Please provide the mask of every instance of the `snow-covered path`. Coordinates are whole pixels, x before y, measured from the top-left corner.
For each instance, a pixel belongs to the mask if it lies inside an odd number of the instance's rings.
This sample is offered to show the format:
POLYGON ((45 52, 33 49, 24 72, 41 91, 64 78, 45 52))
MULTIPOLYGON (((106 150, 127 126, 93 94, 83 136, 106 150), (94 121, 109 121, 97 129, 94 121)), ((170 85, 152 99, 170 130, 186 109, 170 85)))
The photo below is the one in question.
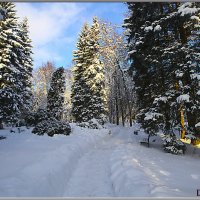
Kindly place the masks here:
MULTIPOLYGON (((129 133, 133 131, 129 128, 123 128, 123 133, 121 133, 119 127, 113 126, 108 127, 111 131, 112 135, 107 135, 85 154, 82 157, 77 164, 66 187, 66 190, 63 196, 66 197, 112 197, 116 196, 114 191, 111 171, 112 167, 112 158, 113 152, 117 149, 120 144, 126 144, 131 142, 133 140, 129 137, 124 137, 124 133, 129 133)), ((126 136, 129 135, 130 137, 130 134, 125 134, 126 136)))
POLYGON ((20 134, 14 133, 9 133, 9 130, 0 131, 0 135, 6 136, 6 140, 1 140, 0 147, 0 197, 102 197, 195 197, 198 188, 200 190, 200 176, 199 171, 200 161, 198 153, 194 155, 187 151, 186 154, 181 156, 164 153, 160 145, 159 138, 156 138, 156 142, 151 142, 150 148, 140 145, 139 141, 142 137, 146 137, 142 130, 136 135, 132 133, 139 128, 137 124, 132 127, 124 127, 108 124, 106 129, 97 130, 78 127, 72 123, 73 133, 69 136, 57 135, 54 137, 32 135, 30 130, 26 130, 20 134), (112 134, 110 136, 107 129, 111 130, 112 134))
POLYGON ((110 179, 110 165, 109 167, 110 157, 112 152, 112 148, 110 148, 110 138, 111 137, 107 136, 98 144, 81 158, 77 164, 77 167, 75 168, 73 173, 67 185, 67 188, 64 194, 65 197, 107 197, 114 196, 113 192, 112 183, 110 179))
MULTIPOLYGON (((106 136, 85 154, 82 157, 77 164, 67 184, 63 197, 174 197, 195 196, 200 178, 197 167, 200 162, 198 159, 190 157, 192 155, 178 156, 164 153, 160 148, 149 148, 139 145, 140 136, 133 135, 133 130, 138 128, 136 127, 122 127, 110 125, 109 129, 111 130, 112 134, 106 136), (189 185, 187 181, 191 182, 189 185)), ((151 145, 156 146, 156 144, 151 143, 151 145)))
POLYGON ((119 149, 120 145, 122 145, 125 147, 132 142, 131 134, 129 133, 133 131, 129 128, 124 128, 122 133, 120 127, 112 126, 108 128, 111 130, 112 134, 106 136, 94 146, 86 153, 79 160, 67 184, 66 189, 63 196, 66 197, 110 197, 119 196, 115 192, 117 186, 114 184, 115 180, 112 179, 112 175, 114 172, 118 172, 118 170, 111 168, 117 163, 113 162, 113 153, 119 149))

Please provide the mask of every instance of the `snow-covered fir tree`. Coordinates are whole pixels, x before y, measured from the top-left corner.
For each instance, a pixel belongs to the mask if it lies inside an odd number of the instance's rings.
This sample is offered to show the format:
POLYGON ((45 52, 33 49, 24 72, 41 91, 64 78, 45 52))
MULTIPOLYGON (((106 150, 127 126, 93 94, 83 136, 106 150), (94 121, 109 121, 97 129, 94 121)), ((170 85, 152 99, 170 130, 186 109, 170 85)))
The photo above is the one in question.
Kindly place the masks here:
POLYGON ((138 117, 139 121, 150 135, 154 133, 158 128, 149 121, 152 119, 154 123, 160 116, 160 114, 153 110, 149 110, 156 94, 160 88, 158 81, 158 74, 160 70, 159 66, 161 66, 157 60, 159 54, 157 50, 153 49, 155 44, 157 46, 155 42, 154 35, 157 34, 157 27, 155 31, 151 23, 155 20, 159 19, 162 11, 162 4, 154 3, 127 3, 130 11, 130 17, 126 19, 124 25, 128 30, 129 56, 132 61, 130 70, 133 71, 133 77, 135 84, 136 91, 137 97, 137 103, 139 110, 138 117))
POLYGON ((180 52, 184 58, 184 63, 180 63, 178 70, 176 72, 176 78, 178 79, 179 95, 177 98, 177 104, 179 108, 183 107, 182 108, 185 120, 187 123, 184 128, 186 129, 186 137, 191 138, 192 136, 192 143, 194 138, 200 136, 199 131, 198 124, 200 120, 200 97, 198 92, 200 88, 200 54, 199 56, 200 48, 200 38, 199 40, 200 32, 200 3, 194 2, 189 2, 187 3, 181 4, 178 8, 179 23, 179 27, 181 27, 180 31, 181 43, 181 48, 180 52))
MULTIPOLYGON (((194 65, 198 62, 191 61, 189 57, 192 47, 189 43, 189 37, 194 27, 193 19, 197 19, 199 9, 196 3, 143 3, 128 3, 131 12, 129 18, 125 19, 125 26, 129 31, 128 41, 129 43, 129 55, 132 61, 131 71, 134 71, 134 80, 136 84, 136 90, 138 98, 139 112, 138 117, 143 126, 149 134, 155 134, 160 128, 164 131, 167 137, 176 140, 173 130, 178 124, 181 129, 186 127, 180 127, 181 123, 181 119, 180 115, 184 109, 189 110, 194 110, 198 103, 198 100, 193 98, 189 93, 188 89, 195 88, 192 85, 191 77, 198 77, 198 74, 194 76, 190 73, 198 71, 197 63, 195 67, 194 65), (194 67, 191 71, 187 66, 189 63, 194 67), (191 103, 192 98, 195 103, 191 103)), ((189 118, 193 118, 195 112, 191 113, 186 112, 184 115, 189 124, 189 118)), ((196 88, 198 88, 198 83, 193 81, 193 85, 196 84, 196 88)), ((197 121, 192 126, 193 128, 197 121)))
POLYGON ((8 122, 13 122, 17 120, 21 114, 21 111, 24 110, 24 105, 26 105, 25 98, 22 96, 27 96, 26 92, 30 90, 30 84, 25 84, 26 79, 28 81, 31 71, 31 63, 28 68, 27 60, 32 58, 30 58, 31 51, 27 55, 26 51, 28 51, 27 41, 22 37, 22 31, 17 21, 16 13, 14 4, 9 2, 0 2, 0 9, 3 10, 3 18, 0 22, 0 83, 0 100, 1 104, 0 117, 1 121, 8 122))
POLYGON ((29 32, 28 19, 26 18, 24 18, 22 22, 19 25, 19 30, 18 35, 21 39, 22 44, 23 48, 22 50, 23 54, 22 55, 23 57, 19 61, 23 67, 20 74, 21 75, 20 79, 22 83, 23 87, 20 89, 22 89, 21 94, 22 92, 23 103, 23 107, 22 105, 21 112, 24 113, 29 112, 31 108, 32 104, 32 98, 33 98, 31 89, 32 85, 31 79, 32 77, 33 64, 32 53, 32 47, 31 42, 32 42, 29 36, 29 32))
MULTIPOLYGON (((166 70, 164 74, 167 78, 168 81, 164 80, 167 89, 164 94, 162 94, 160 100, 164 96, 166 108, 164 114, 162 107, 160 109, 165 119, 165 124, 169 125, 167 130, 169 139, 171 137, 175 139, 174 134, 168 131, 173 129, 178 126, 181 131, 182 135, 186 131, 186 137, 193 137, 196 131, 195 126, 197 122, 199 103, 198 97, 193 93, 197 93, 199 85, 198 80, 198 65, 191 56, 192 55, 199 51, 193 47, 190 41, 191 33, 194 32, 195 25, 199 23, 195 20, 199 14, 200 10, 198 4, 194 3, 171 3, 172 10, 169 5, 168 8, 169 11, 166 17, 163 17, 155 23, 157 23, 164 29, 161 31, 162 35, 167 35, 167 39, 165 38, 163 39, 165 46, 162 46, 160 51, 162 60, 162 65, 166 70), (168 116, 168 119, 165 117, 168 116)), ((196 37, 195 41, 198 41, 198 37, 196 37)))
POLYGON ((87 46, 87 41, 88 41, 87 37, 89 37, 89 27, 87 23, 85 23, 79 36, 77 44, 77 50, 75 50, 73 54, 74 56, 75 65, 73 68, 73 76, 74 80, 72 86, 71 101, 72 99, 72 114, 76 121, 80 122, 86 120, 87 111, 86 102, 88 101, 87 96, 89 89, 86 84, 86 81, 84 75, 83 76, 86 67, 86 63, 85 58, 86 60, 86 54, 85 50, 87 46))
POLYGON ((103 82, 104 78, 104 70, 103 66, 100 61, 99 48, 99 42, 98 44, 99 36, 99 26, 97 18, 94 18, 91 28, 89 28, 88 24, 84 24, 82 31, 79 37, 77 45, 77 49, 74 53, 75 66, 73 70, 74 76, 74 81, 72 85, 72 95, 71 93, 72 101, 72 113, 76 121, 87 121, 93 118, 100 118, 103 113, 104 113, 103 104, 104 86, 103 82))
POLYGON ((11 61, 12 41, 14 44, 13 35, 14 35, 13 31, 17 24, 15 16, 15 13, 13 14, 14 5, 11 3, 0 3, 0 10, 5 11, 2 13, 1 11, 3 18, 0 22, 0 76, 0 103, 1 101, 0 114, 1 122, 3 121, 7 121, 11 118, 14 117, 17 111, 17 107, 15 106, 17 103, 16 99, 17 95, 15 91, 16 83, 16 75, 17 71, 16 67, 12 65, 11 61), (10 40, 7 39, 10 38, 10 40))
POLYGON ((61 120, 62 118, 63 111, 64 97, 65 85, 64 68, 62 67, 60 67, 53 73, 51 82, 49 92, 48 90, 47 103, 47 111, 50 117, 53 117, 57 119, 57 120, 61 120))
POLYGON ((101 118, 101 116, 104 112, 104 104, 103 100, 104 96, 104 67, 100 60, 99 45, 100 33, 99 28, 99 24, 98 20, 95 16, 93 19, 93 23, 91 27, 90 32, 88 39, 89 44, 88 47, 88 51, 86 51, 86 69, 84 72, 83 76, 85 77, 87 86, 89 87, 89 93, 87 93, 88 99, 87 106, 88 104, 87 111, 87 117, 88 119, 97 118, 101 118))

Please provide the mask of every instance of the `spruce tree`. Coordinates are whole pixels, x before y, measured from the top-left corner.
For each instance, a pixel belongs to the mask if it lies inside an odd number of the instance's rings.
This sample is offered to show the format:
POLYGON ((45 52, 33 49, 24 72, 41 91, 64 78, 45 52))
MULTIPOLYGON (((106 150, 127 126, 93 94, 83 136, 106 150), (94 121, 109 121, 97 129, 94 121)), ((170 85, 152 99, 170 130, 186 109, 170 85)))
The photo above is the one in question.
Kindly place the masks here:
POLYGON ((19 37, 17 37, 18 26, 16 17, 15 6, 13 3, 7 2, 0 2, 0 9, 4 11, 4 15, 3 20, 0 21, 0 105, 1 103, 0 112, 0 121, 8 122, 12 122, 16 121, 20 113, 20 106, 22 105, 20 93, 19 92, 22 85, 20 81, 20 72, 21 66, 20 66, 17 53, 20 52, 21 46, 19 37))
POLYGON ((31 105, 31 79, 30 81, 32 70, 32 60, 31 56, 32 52, 31 50, 32 46, 28 34, 28 29, 27 20, 25 20, 20 24, 18 24, 16 15, 15 6, 13 3, 7 2, 2 2, 0 5, 1 15, 3 16, 0 22, 0 69, 1 67, 0 76, 0 94, 1 107, 0 111, 1 115, 0 120, 6 122, 12 122, 16 121, 21 118, 23 113, 29 109, 31 105))
POLYGON ((97 18, 94 18, 90 29, 87 24, 84 24, 82 31, 79 37, 77 45, 77 49, 74 53, 75 66, 73 71, 74 75, 74 82, 72 86, 72 113, 76 121, 80 122, 89 120, 93 118, 100 118, 104 112, 103 106, 104 86, 103 82, 104 76, 104 71, 102 63, 100 62, 99 47, 99 26, 97 18))
POLYGON ((21 107, 21 111, 22 113, 26 113, 31 110, 32 102, 32 98, 33 98, 31 90, 32 85, 31 80, 33 67, 32 50, 31 40, 30 40, 28 28, 28 19, 26 18, 24 18, 22 22, 19 25, 19 30, 18 35, 21 39, 22 45, 23 47, 21 53, 22 53, 22 57, 19 61, 23 67, 22 67, 20 80, 21 80, 23 87, 21 87, 21 91, 23 102, 23 106, 21 107))
POLYGON ((62 118, 63 109, 64 97, 65 85, 64 68, 62 67, 60 67, 53 73, 51 82, 49 92, 48 90, 47 103, 47 111, 49 115, 50 116, 56 118, 57 120, 61 120, 62 118))
POLYGON ((99 24, 98 20, 95 16, 93 19, 93 23, 90 30, 89 43, 89 47, 87 52, 86 53, 86 64, 87 68, 84 72, 84 76, 86 80, 86 83, 89 88, 89 93, 87 93, 88 99, 87 106, 88 104, 87 111, 87 115, 88 119, 97 118, 101 118, 101 117, 104 112, 104 98, 103 100, 104 94, 104 67, 100 60, 100 56, 99 49, 100 48, 99 41, 100 37, 99 24))
POLYGON ((197 95, 192 97, 189 90, 193 91, 192 93, 198 94, 197 89, 194 91, 194 87, 198 88, 197 78, 195 78, 196 82, 191 80, 191 77, 198 77, 197 74, 198 69, 197 62, 191 60, 191 51, 197 51, 190 45, 189 38, 194 27, 192 22, 192 18, 197 19, 195 15, 199 13, 199 9, 196 3, 144 3, 143 5, 140 3, 128 3, 131 12, 129 18, 125 20, 125 27, 129 30, 128 43, 129 41, 130 59, 132 60, 131 71, 134 71, 134 79, 136 86, 136 90, 138 98, 139 112, 138 116, 143 126, 149 134, 154 134, 160 129, 162 129, 167 137, 172 139, 175 143, 176 138, 173 132, 175 127, 178 126, 183 129, 181 126, 181 119, 180 115, 185 110, 184 116, 192 128, 198 122, 193 118, 199 118, 194 116, 196 112, 190 113, 188 111, 198 107, 198 102, 197 95), (193 68, 193 70, 189 70, 188 64, 193 68), (191 75, 196 70, 196 76, 191 75), (193 124, 189 122, 193 120, 193 124))
POLYGON ((176 72, 176 76, 179 82, 178 87, 179 85, 179 95, 177 98, 177 105, 179 108, 182 107, 185 120, 187 122, 184 126, 186 133, 185 137, 192 138, 192 142, 194 141, 193 139, 200 136, 198 126, 200 119, 200 97, 198 93, 200 86, 200 67, 199 63, 200 59, 199 52, 200 48, 199 35, 200 30, 199 25, 200 7, 200 3, 194 2, 189 2, 183 4, 179 6, 178 11, 180 36, 181 42, 181 47, 180 51, 182 54, 183 60, 184 62, 179 64, 179 68, 176 72))
POLYGON ((71 95, 72 103, 72 114, 76 121, 79 122, 87 120, 87 108, 86 104, 89 99, 87 99, 87 95, 89 91, 89 89, 87 85, 86 84, 84 73, 86 66, 86 53, 85 51, 87 47, 88 43, 89 31, 89 27, 87 23, 85 23, 79 36, 77 44, 77 49, 78 50, 74 51, 74 57, 75 65, 73 68, 73 76, 74 80, 72 86, 72 91, 71 95))
MULTIPOLYGON (((198 64, 192 59, 191 55, 199 50, 193 48, 190 41, 191 34, 194 30, 195 23, 192 18, 197 17, 200 10, 196 3, 169 3, 173 9, 168 9, 169 11, 166 17, 163 17, 155 23, 160 25, 164 29, 160 32, 165 36, 162 40, 165 46, 162 45, 160 52, 162 60, 162 67, 167 70, 164 73, 167 78, 164 82, 166 83, 164 96, 165 96, 167 100, 164 104, 168 104, 166 111, 165 109, 164 117, 168 116, 166 124, 170 125, 167 130, 169 136, 175 138, 173 133, 170 133, 169 130, 173 130, 176 126, 177 127, 182 130, 181 133, 186 132, 188 137, 195 134, 195 125, 197 122, 198 111, 194 108, 199 108, 198 98, 192 93, 197 93, 198 83, 197 79, 192 80, 195 73, 197 76, 198 70, 198 64), (183 121, 184 118, 185 124, 183 121)), ((195 40, 198 41, 197 37, 195 40)))
POLYGON ((159 30, 158 26, 151 24, 160 18, 164 14, 162 9, 163 4, 153 3, 127 3, 130 11, 130 17, 126 19, 124 25, 129 33, 128 37, 129 49, 129 56, 132 62, 130 70, 133 71, 133 79, 134 79, 137 97, 137 102, 139 110, 138 117, 139 121, 143 126, 146 130, 149 135, 155 134, 155 132, 159 128, 155 122, 158 120, 159 122, 162 115, 155 109, 150 109, 157 92, 165 87, 158 84, 163 82, 157 79, 160 77, 163 79, 162 71, 163 71, 159 58, 159 50, 158 48, 160 44, 156 40, 156 36, 159 35, 159 30), (158 74, 160 75, 158 78, 158 74))

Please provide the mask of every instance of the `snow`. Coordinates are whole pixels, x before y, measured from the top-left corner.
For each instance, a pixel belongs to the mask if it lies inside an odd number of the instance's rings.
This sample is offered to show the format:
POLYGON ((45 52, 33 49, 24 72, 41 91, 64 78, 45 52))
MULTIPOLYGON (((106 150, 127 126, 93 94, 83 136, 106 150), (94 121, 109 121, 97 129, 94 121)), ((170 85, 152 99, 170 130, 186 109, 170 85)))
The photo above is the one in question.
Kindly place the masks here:
POLYGON ((112 184, 110 178, 110 174, 109 161, 112 150, 110 147, 110 144, 108 139, 110 136, 108 135, 90 151, 85 154, 79 161, 66 187, 66 190, 63 196, 68 197, 86 197, 90 196, 95 197, 105 197, 112 196, 114 195, 112 191, 112 184), (92 177, 89 180, 88 177, 92 177), (87 179, 87 183, 86 185, 86 181, 87 179))
POLYGON ((192 19, 199 21, 200 21, 200 18, 197 16, 191 16, 191 20, 192 19))
POLYGON ((0 64, 0 69, 5 67, 5 65, 1 63, 0 64))
POLYGON ((160 31, 162 29, 160 25, 157 25, 154 27, 154 31, 160 31))
POLYGON ((144 120, 155 120, 157 116, 158 117, 162 117, 162 114, 154 112, 147 112, 149 113, 145 113, 145 117, 144 120))
POLYGON ((151 26, 147 26, 149 27, 146 27, 143 29, 147 32, 151 31, 152 29, 153 31, 153 27, 151 26))
POLYGON ((141 41, 139 41, 135 43, 136 46, 144 43, 141 41))
POLYGON ((185 102, 189 102, 189 100, 190 96, 187 94, 182 94, 184 95, 179 95, 181 96, 177 97, 177 101, 178 103, 185 102))
POLYGON ((178 72, 177 71, 176 76, 179 78, 183 77, 184 73, 182 72, 178 72))
POLYGON ((200 74, 194 74, 190 75, 192 79, 195 79, 200 80, 200 74))
POLYGON ((185 3, 178 8, 178 13, 180 13, 182 17, 183 16, 189 14, 197 13, 196 12, 200 9, 194 7, 192 8, 188 7, 192 5, 192 3, 190 2, 186 2, 188 3, 185 3))
MULTIPOLYGON (((10 133, 8 129, 0 131, 0 136, 6 136, 7 138, 0 141, 0 158, 1 162, 0 173, 0 197, 100 197, 195 197, 200 182, 199 167, 200 163, 199 152, 192 154, 193 149, 188 146, 188 150, 185 155, 181 156, 164 153, 162 149, 160 137, 154 136, 150 138, 150 149, 138 143, 143 138, 147 136, 137 123, 132 128, 106 124, 106 128, 98 130, 78 127, 71 123, 73 132, 70 136, 58 135, 51 137, 31 134, 31 128, 20 133, 10 133), (133 134, 135 130, 139 131, 137 135, 133 134), (111 134, 108 133, 110 129, 111 134)), ((17 127, 13 130, 17 131, 17 127)))
POLYGON ((131 50, 133 51, 129 51, 128 54, 129 55, 133 54, 137 52, 137 50, 131 50))
POLYGON ((162 97, 155 98, 154 103, 158 101, 163 101, 165 104, 168 100, 168 98, 164 96, 162 97))
POLYGON ((200 127, 200 122, 196 124, 195 127, 200 127))
POLYGON ((52 138, 48 136, 39 136, 32 134, 30 129, 25 132, 20 133, 9 133, 9 130, 3 131, 3 135, 8 138, 4 140, 1 140, 0 151, 1 168, 0 173, 0 197, 13 197, 32 196, 36 197, 41 196, 45 197, 56 196, 61 196, 64 191, 66 183, 79 158, 90 146, 95 144, 100 138, 104 136, 107 130, 101 130, 101 134, 98 134, 99 130, 88 130, 86 135, 85 130, 75 126, 72 126, 73 132, 71 136, 57 135, 52 138))

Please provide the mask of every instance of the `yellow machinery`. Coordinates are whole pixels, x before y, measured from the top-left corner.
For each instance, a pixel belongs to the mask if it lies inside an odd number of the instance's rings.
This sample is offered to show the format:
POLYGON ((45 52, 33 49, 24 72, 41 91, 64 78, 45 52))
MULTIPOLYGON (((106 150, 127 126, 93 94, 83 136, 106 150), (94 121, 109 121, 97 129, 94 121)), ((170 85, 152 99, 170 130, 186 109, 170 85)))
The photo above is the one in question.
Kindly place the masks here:
MULTIPOLYGON (((195 147, 200 148, 200 138, 191 139, 187 139, 186 136, 187 135, 185 127, 184 112, 184 108, 182 104, 181 103, 180 110, 180 116, 181 132, 181 136, 180 140, 185 143, 188 144, 190 144, 194 146, 195 147)), ((179 85, 180 84, 176 83, 176 90, 179 90, 179 85)))
POLYGON ((188 144, 190 144, 194 146, 195 147, 200 148, 200 141, 199 137, 197 140, 197 138, 193 139, 187 139, 186 136, 187 135, 186 132, 185 125, 184 114, 184 110, 182 105, 181 104, 180 111, 180 119, 181 129, 182 127, 181 132, 181 136, 180 140, 185 143, 188 144))

